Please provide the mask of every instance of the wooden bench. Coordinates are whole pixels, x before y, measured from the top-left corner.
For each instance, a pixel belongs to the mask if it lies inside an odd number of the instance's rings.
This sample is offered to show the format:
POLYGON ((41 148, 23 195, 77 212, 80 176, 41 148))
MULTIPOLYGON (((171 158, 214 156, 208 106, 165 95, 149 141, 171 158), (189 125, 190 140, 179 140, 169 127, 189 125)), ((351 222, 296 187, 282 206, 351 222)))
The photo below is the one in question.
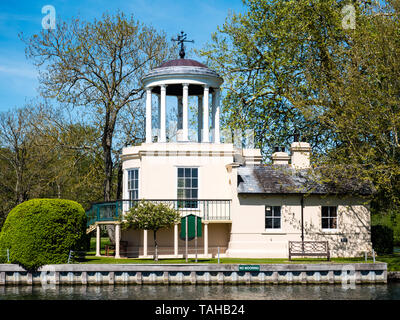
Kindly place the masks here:
POLYGON ((299 256, 306 257, 304 256, 315 257, 319 257, 326 256, 328 261, 330 261, 330 254, 328 241, 289 241, 289 262, 293 256, 299 256))
MULTIPOLYGON (((105 245, 105 255, 108 256, 114 256, 115 254, 115 244, 111 244, 109 245, 105 245), (112 254, 109 253, 112 251, 112 254)), ((127 250, 128 242, 126 241, 120 241, 120 256, 126 256, 127 254, 127 250)))

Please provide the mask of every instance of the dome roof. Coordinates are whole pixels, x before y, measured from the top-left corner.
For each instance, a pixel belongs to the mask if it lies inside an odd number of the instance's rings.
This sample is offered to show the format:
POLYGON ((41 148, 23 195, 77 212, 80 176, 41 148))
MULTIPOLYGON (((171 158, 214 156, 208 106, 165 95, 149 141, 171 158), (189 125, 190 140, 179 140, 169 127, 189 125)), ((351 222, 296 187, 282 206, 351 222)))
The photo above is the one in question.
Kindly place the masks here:
POLYGON ((184 59, 180 58, 180 59, 171 60, 163 63, 158 67, 155 68, 155 69, 167 67, 184 66, 193 67, 197 67, 208 68, 207 66, 197 61, 190 59, 184 59))
MULTIPOLYGON (((209 69, 206 65, 194 60, 181 58, 179 59, 170 60, 163 63, 159 66, 149 71, 142 79, 144 86, 157 86, 161 84, 165 84, 171 86, 173 84, 180 84, 184 83, 201 85, 206 84, 217 89, 223 83, 223 79, 213 70, 209 69)), ((158 91, 156 88, 154 92, 158 91)))

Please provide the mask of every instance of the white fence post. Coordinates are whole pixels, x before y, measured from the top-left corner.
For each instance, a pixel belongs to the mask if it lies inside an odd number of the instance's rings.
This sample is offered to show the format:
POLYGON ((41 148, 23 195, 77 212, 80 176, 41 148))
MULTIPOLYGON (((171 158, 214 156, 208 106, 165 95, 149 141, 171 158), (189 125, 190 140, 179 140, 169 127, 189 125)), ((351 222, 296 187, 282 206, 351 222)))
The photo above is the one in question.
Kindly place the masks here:
POLYGON ((67 262, 69 265, 70 261, 72 254, 73 251, 71 250, 69 251, 68 262, 67 262))

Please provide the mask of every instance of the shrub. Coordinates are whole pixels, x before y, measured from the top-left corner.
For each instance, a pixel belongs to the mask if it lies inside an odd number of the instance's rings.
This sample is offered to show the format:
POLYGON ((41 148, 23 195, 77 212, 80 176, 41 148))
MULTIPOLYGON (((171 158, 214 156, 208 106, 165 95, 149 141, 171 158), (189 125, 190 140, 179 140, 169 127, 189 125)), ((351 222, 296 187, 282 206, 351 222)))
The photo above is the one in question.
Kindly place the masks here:
POLYGON ((17 206, 11 210, 7 217, 0 234, 0 248, 1 252, 5 252, 8 247, 9 250, 11 263, 16 263, 28 270, 32 271, 37 270, 40 266, 48 264, 54 264, 67 263, 70 250, 78 250, 84 247, 84 243, 86 238, 86 218, 84 210, 81 205, 74 201, 58 199, 33 199, 25 202, 17 206))
POLYGON ((374 250, 379 254, 392 254, 393 252, 393 230, 387 226, 383 225, 375 225, 371 227, 371 239, 374 250))
POLYGON ((372 215, 371 217, 371 221, 373 225, 383 225, 387 226, 392 229, 393 229, 393 237, 394 245, 396 246, 400 246, 400 212, 398 211, 392 210, 394 211, 390 211, 382 213, 377 213, 372 215))

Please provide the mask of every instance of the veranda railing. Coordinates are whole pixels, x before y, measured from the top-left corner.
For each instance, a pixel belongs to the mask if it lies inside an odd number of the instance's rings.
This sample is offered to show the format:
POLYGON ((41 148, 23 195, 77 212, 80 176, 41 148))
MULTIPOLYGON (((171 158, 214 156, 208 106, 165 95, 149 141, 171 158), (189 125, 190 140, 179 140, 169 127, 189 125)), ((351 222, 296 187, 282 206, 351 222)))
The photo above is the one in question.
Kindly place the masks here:
MULTIPOLYGON (((159 203, 165 203, 178 210, 182 216, 189 214, 194 214, 199 216, 204 220, 230 220, 230 210, 231 200, 221 199, 148 199, 144 200, 159 203)), ((128 210, 142 200, 117 200, 110 202, 105 202, 93 203, 89 210, 85 211, 88 219, 86 224, 89 226, 98 221, 111 221, 118 220, 121 215, 128 210)))

